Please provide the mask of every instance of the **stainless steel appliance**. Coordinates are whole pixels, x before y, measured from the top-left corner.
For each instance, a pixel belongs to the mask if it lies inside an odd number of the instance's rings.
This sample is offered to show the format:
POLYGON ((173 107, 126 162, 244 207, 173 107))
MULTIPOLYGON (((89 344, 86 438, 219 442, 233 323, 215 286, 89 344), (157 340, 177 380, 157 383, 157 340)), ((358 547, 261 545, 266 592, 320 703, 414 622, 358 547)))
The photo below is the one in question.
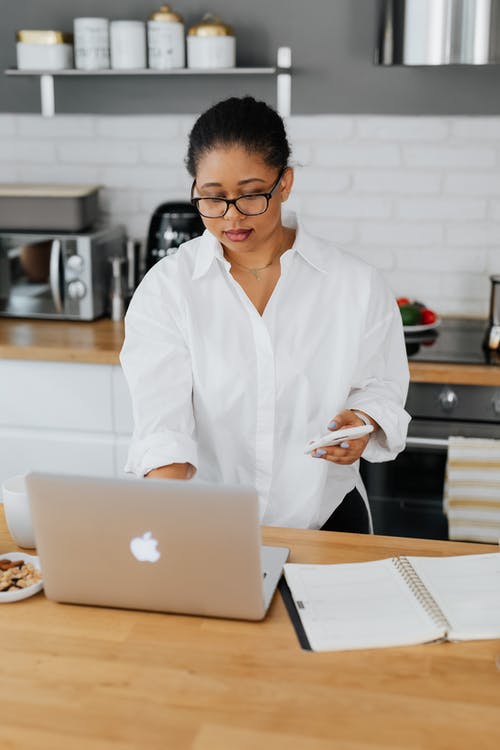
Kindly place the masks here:
POLYGON ((88 230, 97 222, 99 213, 99 185, 70 185, 51 183, 36 184, 10 183, 0 185, 0 232, 80 232, 88 230))
POLYGON ((484 343, 487 350, 494 351, 500 351, 500 275, 490 275, 491 285, 490 307, 488 328, 486 334, 484 343))
MULTIPOLYGON (((401 536, 448 539, 448 528, 442 505, 448 442, 450 436, 500 438, 500 386, 464 385, 429 383, 411 383, 406 408, 412 416, 405 450, 394 461, 378 464, 361 461, 361 472, 368 492, 376 533, 401 536)), ((410 359, 440 362, 495 365, 482 347, 487 321, 451 319, 445 319, 439 329, 422 337, 411 335, 406 339, 410 359)))
POLYGON ((380 3, 381 11, 376 54, 376 61, 380 64, 389 65, 396 64, 425 66, 458 64, 473 65, 500 63, 500 37, 498 33, 500 16, 500 0, 384 0, 380 3))
POLYGON ((202 234, 205 228, 199 214, 190 203, 180 202, 167 202, 158 206, 151 217, 146 248, 145 267, 146 272, 160 259, 175 252, 182 243, 202 234))
POLYGON ((0 231, 0 316, 81 320, 92 320, 105 314, 109 311, 110 256, 125 256, 125 233, 123 227, 109 227, 78 234, 18 232, 6 233, 0 231))

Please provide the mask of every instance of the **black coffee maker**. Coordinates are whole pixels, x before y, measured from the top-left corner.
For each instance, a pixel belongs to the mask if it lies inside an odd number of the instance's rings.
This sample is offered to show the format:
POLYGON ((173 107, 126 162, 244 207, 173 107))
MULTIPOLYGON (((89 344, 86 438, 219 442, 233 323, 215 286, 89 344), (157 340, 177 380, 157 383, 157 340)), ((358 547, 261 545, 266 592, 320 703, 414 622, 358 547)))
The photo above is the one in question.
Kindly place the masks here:
POLYGON ((202 234, 205 228, 197 211, 189 202, 166 202, 156 208, 151 218, 148 234, 145 257, 145 271, 149 270, 157 261, 166 256, 174 253, 181 244, 193 238, 202 234))

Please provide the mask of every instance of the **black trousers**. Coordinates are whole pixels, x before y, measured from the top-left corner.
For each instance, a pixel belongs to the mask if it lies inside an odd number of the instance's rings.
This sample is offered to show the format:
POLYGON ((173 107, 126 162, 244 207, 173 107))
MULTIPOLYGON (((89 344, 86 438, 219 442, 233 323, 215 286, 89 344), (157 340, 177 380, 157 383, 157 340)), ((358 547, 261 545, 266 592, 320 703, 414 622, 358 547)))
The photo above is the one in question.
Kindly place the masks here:
POLYGON ((347 494, 344 499, 321 528, 320 530, 349 532, 354 533, 370 533, 368 512, 364 502, 358 490, 355 488, 347 494))

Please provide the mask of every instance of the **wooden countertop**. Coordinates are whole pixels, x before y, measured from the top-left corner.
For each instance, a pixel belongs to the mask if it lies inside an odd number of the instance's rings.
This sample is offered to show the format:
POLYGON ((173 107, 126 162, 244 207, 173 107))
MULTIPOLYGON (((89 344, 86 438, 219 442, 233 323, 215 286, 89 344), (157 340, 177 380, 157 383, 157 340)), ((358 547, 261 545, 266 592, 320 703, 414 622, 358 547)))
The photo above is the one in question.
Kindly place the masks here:
POLYGON ((106 364, 119 365, 119 354, 124 334, 124 325, 122 321, 114 322, 108 319, 103 319, 92 322, 82 322, 47 320, 33 320, 0 318, 0 358, 106 364))
POLYGON ((411 382, 452 384, 500 386, 500 366, 457 364, 440 363, 419 361, 409 363, 411 382))
MULTIPOLYGON (((392 748, 437 750, 499 747, 500 738, 500 640, 423 645, 411 647, 324 653, 314 653, 301 650, 280 595, 276 595, 264 622, 254 623, 57 604, 40 595, 1 607, 2 660, 0 746, 26 750, 117 750, 255 750, 386 750, 392 748)), ((498 551, 496 546, 269 528, 264 529, 264 542, 291 547, 291 561, 326 563, 370 560, 400 554, 442 555, 498 551)), ((15 551, 0 511, 0 553, 15 551)))
MULTIPOLYGON (((119 364, 118 354, 123 340, 123 323, 104 319, 93 322, 48 321, 0 318, 0 358, 109 364, 119 364)), ((410 374, 413 382, 427 382, 457 384, 470 384, 500 386, 500 367, 481 365, 466 365, 424 362, 410 362, 410 374)))

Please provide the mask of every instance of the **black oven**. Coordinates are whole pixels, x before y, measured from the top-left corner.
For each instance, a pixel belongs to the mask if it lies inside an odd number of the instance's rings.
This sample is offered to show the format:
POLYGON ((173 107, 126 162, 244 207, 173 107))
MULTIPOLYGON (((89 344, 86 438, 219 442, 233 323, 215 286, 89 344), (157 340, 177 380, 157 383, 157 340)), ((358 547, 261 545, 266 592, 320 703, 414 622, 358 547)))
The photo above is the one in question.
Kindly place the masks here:
MULTIPOLYGON (((443 511, 443 494, 449 436, 500 438, 500 386, 462 385, 427 383, 411 383, 406 408, 412 417, 405 449, 394 461, 374 464, 361 460, 361 473, 367 490, 376 534, 441 539, 448 539, 447 519, 443 511)), ((456 319, 443 322, 440 346, 435 336, 434 361, 461 361, 460 356, 470 363, 474 352, 475 362, 485 364, 481 343, 485 328, 485 321, 460 321, 456 319), (463 344, 452 354, 451 341, 463 344)), ((431 350, 424 351, 420 358, 432 361, 431 350)), ((413 351, 409 348, 410 360, 413 351)))

